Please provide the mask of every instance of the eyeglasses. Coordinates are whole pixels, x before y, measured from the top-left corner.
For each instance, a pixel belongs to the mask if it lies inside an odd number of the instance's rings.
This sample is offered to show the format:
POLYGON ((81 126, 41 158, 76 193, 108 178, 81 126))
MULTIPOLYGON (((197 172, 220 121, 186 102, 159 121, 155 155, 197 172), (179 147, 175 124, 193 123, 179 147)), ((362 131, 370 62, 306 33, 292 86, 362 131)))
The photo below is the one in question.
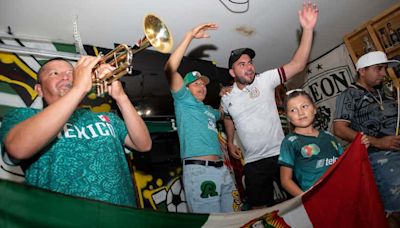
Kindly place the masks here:
POLYGON ((295 89, 293 89, 286 92, 287 97, 288 96, 293 93, 296 92, 304 92, 304 90, 299 88, 295 89))

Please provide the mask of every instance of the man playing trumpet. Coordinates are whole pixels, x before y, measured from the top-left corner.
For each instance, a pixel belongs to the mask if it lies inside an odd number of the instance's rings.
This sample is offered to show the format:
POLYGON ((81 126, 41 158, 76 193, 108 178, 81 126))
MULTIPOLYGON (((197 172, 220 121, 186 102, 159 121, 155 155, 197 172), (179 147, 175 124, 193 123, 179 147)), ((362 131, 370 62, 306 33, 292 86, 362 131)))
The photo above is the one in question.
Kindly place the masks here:
MULTIPOLYGON (((151 150, 151 139, 146 125, 133 106, 119 81, 115 81, 108 87, 109 95, 115 100, 124 120, 112 113, 94 113, 89 110, 78 108, 79 104, 91 89, 93 69, 102 57, 82 56, 74 67, 67 61, 61 58, 51 59, 42 66, 38 74, 38 83, 34 88, 48 105, 42 110, 38 110, 31 108, 19 108, 12 111, 5 116, 0 132, 0 137, 9 156, 15 160, 19 160, 25 172, 26 182, 30 185, 70 195, 103 201, 120 205, 135 206, 135 193, 130 171, 124 153, 124 145, 142 152, 151 150)), ((102 76, 114 69, 109 65, 102 64, 95 70, 102 76)))

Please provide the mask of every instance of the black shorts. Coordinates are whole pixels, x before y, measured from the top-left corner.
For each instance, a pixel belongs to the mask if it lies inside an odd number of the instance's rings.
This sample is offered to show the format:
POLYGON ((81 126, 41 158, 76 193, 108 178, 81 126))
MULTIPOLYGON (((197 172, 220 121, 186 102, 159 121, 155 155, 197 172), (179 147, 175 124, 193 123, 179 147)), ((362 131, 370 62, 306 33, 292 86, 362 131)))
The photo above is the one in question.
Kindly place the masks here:
POLYGON ((279 156, 274 156, 272 157, 266 158, 253 162, 247 163, 244 167, 245 183, 246 189, 245 189, 248 202, 252 207, 269 206, 274 205, 274 189, 273 182, 275 181, 280 189, 282 189, 280 182, 280 175, 278 161, 279 156))

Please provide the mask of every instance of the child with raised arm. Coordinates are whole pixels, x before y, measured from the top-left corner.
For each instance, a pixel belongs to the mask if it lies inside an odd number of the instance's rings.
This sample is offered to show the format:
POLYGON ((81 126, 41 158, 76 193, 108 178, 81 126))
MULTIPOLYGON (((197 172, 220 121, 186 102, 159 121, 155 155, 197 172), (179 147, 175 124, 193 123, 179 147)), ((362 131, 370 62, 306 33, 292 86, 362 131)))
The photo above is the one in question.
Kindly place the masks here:
POLYGON ((165 66, 165 73, 170 86, 172 95, 174 102, 180 145, 180 151, 183 167, 183 182, 187 204, 191 213, 223 213, 232 212, 239 209, 238 201, 233 198, 237 191, 236 187, 227 167, 224 163, 222 153, 218 139, 218 134, 216 122, 224 116, 221 111, 203 103, 207 93, 206 85, 210 82, 209 78, 196 71, 187 72, 184 77, 177 71, 186 51, 193 39, 203 39, 209 37, 208 31, 217 29, 216 23, 206 23, 199 25, 188 31, 181 42, 169 58, 165 66))

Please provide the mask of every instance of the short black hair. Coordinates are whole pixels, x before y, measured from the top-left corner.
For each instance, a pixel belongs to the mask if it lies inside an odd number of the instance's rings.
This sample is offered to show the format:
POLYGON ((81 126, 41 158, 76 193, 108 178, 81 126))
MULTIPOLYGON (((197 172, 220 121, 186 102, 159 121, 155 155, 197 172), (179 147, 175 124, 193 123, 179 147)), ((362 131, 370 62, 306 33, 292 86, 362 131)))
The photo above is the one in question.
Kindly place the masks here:
POLYGON ((52 58, 44 62, 41 66, 37 74, 37 83, 39 84, 41 83, 40 78, 40 76, 43 71, 45 66, 49 63, 55 61, 64 61, 71 65, 72 67, 72 65, 67 59, 60 57, 54 57, 56 58, 52 58))

